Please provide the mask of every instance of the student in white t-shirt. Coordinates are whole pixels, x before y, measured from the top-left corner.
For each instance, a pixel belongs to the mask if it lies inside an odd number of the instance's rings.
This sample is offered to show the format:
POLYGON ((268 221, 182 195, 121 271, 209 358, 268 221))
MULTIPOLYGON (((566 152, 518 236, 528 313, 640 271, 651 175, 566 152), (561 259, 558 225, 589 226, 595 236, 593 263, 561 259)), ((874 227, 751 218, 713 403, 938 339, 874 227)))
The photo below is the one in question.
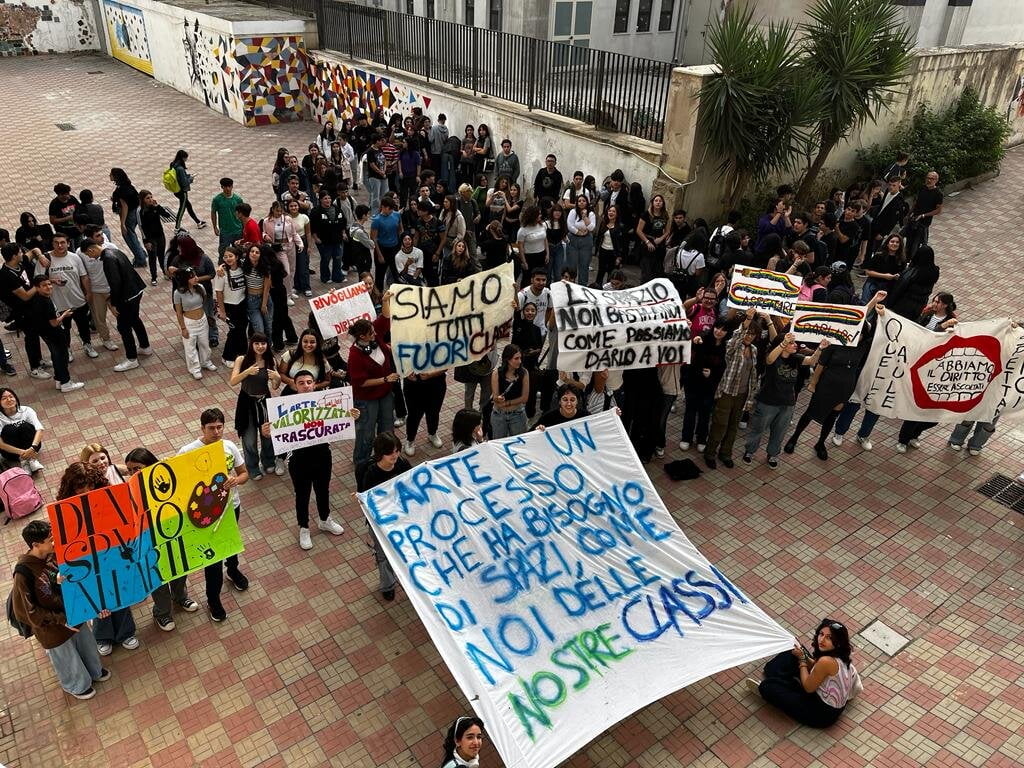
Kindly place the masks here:
MULTIPOLYGON (((199 438, 185 445, 178 451, 179 455, 195 449, 221 441, 225 452, 228 478, 225 483, 225 488, 230 490, 236 517, 240 516, 240 497, 236 487, 248 482, 249 476, 242 453, 233 441, 223 439, 225 416, 219 408, 210 408, 203 411, 200 415, 201 430, 199 438)), ((228 579, 237 591, 248 590, 249 582, 239 569, 239 559, 237 555, 232 555, 225 560, 206 567, 204 571, 207 601, 211 619, 216 622, 223 622, 228 617, 219 598, 223 584, 225 565, 228 579)))
POLYGON ((231 368, 237 356, 245 353, 247 346, 248 315, 246 302, 245 273, 239 263, 238 251, 235 246, 228 246, 223 253, 212 284, 217 306, 217 316, 228 325, 228 331, 223 350, 223 362, 226 367, 231 368))
POLYGON ((40 266, 45 268, 53 285, 52 300, 58 314, 70 309, 71 313, 63 322, 63 335, 69 351, 69 362, 74 361, 70 349, 70 328, 73 320, 77 328, 86 354, 91 358, 98 357, 98 352, 92 347, 90 321, 89 302, 91 298, 91 283, 83 261, 76 253, 69 252, 68 236, 58 232, 53 236, 52 245, 53 250, 45 256, 39 258, 40 266))
POLYGON ((395 262, 398 278, 398 282, 407 284, 422 285, 422 275, 424 263, 424 256, 422 250, 414 246, 413 236, 407 233, 402 236, 400 249, 395 255, 395 262))
POLYGON ((517 293, 517 308, 521 311, 526 304, 534 304, 537 308, 537 313, 534 322, 541 331, 542 337, 546 335, 548 326, 547 325, 548 316, 551 309, 551 295, 550 290, 547 286, 547 270, 542 267, 536 267, 530 274, 530 284, 517 293))

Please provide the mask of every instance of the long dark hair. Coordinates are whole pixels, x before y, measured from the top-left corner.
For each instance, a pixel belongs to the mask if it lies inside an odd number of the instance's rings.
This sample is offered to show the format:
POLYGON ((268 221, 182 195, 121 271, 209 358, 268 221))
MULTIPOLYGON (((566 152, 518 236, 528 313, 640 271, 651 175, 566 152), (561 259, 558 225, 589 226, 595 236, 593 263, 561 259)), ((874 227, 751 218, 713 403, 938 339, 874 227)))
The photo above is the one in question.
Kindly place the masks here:
POLYGON ((117 167, 112 167, 109 174, 111 178, 118 187, 125 186, 131 186, 130 180, 126 172, 122 169, 117 167))
POLYGON ((815 659, 828 655, 842 660, 848 667, 851 663, 852 646, 850 642, 849 631, 844 624, 830 618, 824 618, 816 628, 813 643, 813 655, 815 659), (830 629, 833 647, 832 651, 822 651, 818 644, 818 635, 825 626, 830 629))
POLYGON ((481 425, 483 420, 480 412, 472 409, 461 409, 455 414, 452 425, 452 439, 454 444, 472 445, 474 442, 474 433, 477 427, 481 425))
POLYGON ((320 343, 320 338, 313 328, 305 328, 299 335, 298 342, 287 358, 286 369, 290 369, 291 365, 297 360, 301 360, 304 354, 302 344, 304 336, 312 336, 317 342, 313 355, 319 367, 321 379, 326 371, 326 361, 320 343))
POLYGON ((189 155, 187 151, 183 149, 179 149, 176 153, 169 167, 172 167, 179 164, 182 168, 185 168, 185 163, 189 155))
POLYGON ((444 754, 441 763, 442 768, 450 761, 454 759, 455 750, 457 742, 461 739, 467 730, 475 725, 484 731, 484 724, 482 720, 474 716, 464 716, 456 719, 449 728, 446 733, 443 746, 444 748, 444 754))
POLYGON ((20 401, 20 399, 17 394, 14 390, 8 387, 0 387, 0 398, 2 398, 4 394, 9 392, 14 398, 16 403, 15 413, 22 408, 20 401))
POLYGON ((273 369, 275 366, 275 362, 268 338, 263 332, 253 332, 249 337, 246 351, 242 359, 241 370, 245 370, 256 362, 257 356, 254 350, 254 343, 259 342, 264 342, 268 345, 263 354, 262 359, 268 369, 273 369))
MULTIPOLYGON (((192 293, 192 288, 189 284, 190 279, 196 274, 195 270, 190 267, 184 267, 177 270, 173 276, 173 288, 180 293, 192 293)), ((204 296, 205 291, 200 291, 204 296)), ((201 288, 197 284, 196 288, 201 288)))
POLYGON ((244 273, 249 274, 254 270, 260 274, 265 278, 270 279, 273 267, 273 263, 277 258, 272 247, 266 244, 258 245, 260 256, 255 266, 249 257, 249 253, 254 244, 246 248, 244 259, 241 265, 244 273))

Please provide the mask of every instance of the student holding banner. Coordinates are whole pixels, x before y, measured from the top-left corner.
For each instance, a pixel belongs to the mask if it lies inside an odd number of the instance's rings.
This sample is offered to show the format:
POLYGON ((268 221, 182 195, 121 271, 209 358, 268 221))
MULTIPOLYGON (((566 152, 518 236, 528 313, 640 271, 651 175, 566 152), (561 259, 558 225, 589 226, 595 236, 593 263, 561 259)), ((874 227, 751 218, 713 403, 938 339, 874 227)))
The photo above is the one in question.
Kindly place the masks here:
POLYGON ((443 442, 437 433, 440 419, 440 413, 447 390, 446 383, 447 369, 428 373, 412 373, 407 376, 404 383, 403 392, 406 405, 408 411, 405 424, 406 436, 404 451, 407 456, 415 456, 415 440, 420 422, 425 415, 429 441, 434 448, 442 448, 443 442))
POLYGON ((491 417, 491 434, 493 438, 499 438, 518 435, 527 430, 527 419, 525 411, 525 405, 530 393, 529 373, 523 365, 522 351, 515 344, 509 344, 502 350, 501 365, 492 372, 491 377, 492 400, 493 406, 491 417))
MULTIPOLYGON (((357 491, 361 493, 384 483, 411 469, 409 462, 401 456, 399 439, 390 432, 383 432, 372 439, 372 455, 362 464, 356 464, 357 491)), ((398 583, 397 577, 371 527, 370 533, 379 575, 379 588, 384 600, 391 601, 395 599, 396 587, 398 583)))
POLYGON ((391 386, 401 378, 395 371, 390 346, 382 341, 378 342, 374 325, 364 318, 358 320, 349 327, 349 333, 355 341, 349 349, 348 372, 353 389, 354 406, 367 416, 356 421, 356 434, 353 450, 353 464, 358 468, 370 458, 374 438, 380 433, 391 433, 395 425, 394 404, 396 400, 391 386))

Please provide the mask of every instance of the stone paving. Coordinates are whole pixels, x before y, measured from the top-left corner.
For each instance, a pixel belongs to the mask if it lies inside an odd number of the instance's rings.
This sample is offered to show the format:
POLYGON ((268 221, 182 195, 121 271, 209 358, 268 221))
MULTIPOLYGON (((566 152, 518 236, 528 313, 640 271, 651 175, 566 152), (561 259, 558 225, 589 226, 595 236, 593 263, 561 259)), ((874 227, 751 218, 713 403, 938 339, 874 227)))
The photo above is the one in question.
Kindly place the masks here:
MULTIPOLYGON (((944 429, 928 432, 919 451, 896 454, 893 423, 882 423, 872 453, 844 444, 823 464, 804 446, 775 473, 763 465, 708 473, 696 481, 673 485, 656 461, 648 466, 667 504, 690 539, 768 612, 804 638, 823 614, 841 619, 858 632, 879 619, 910 640, 893 658, 856 636, 856 658, 867 688, 836 726, 820 733, 799 727, 746 693, 741 681, 755 666, 723 672, 657 702, 612 728, 566 763, 574 768, 674 768, 678 766, 1017 766, 1024 763, 1024 621, 1021 516, 974 491, 992 473, 1020 473, 1023 434, 1004 426, 979 458, 946 450, 944 429)), ((348 530, 336 541, 314 535, 314 550, 305 554, 296 544, 290 483, 274 477, 244 487, 243 562, 253 585, 247 593, 225 592, 228 621, 214 625, 204 613, 175 613, 176 632, 159 632, 147 604, 135 607, 141 649, 117 650, 106 660, 115 675, 92 701, 78 702, 62 693, 38 644, 15 637, 5 621, 0 633, 0 762, 12 768, 35 766, 310 766, 407 768, 436 765, 443 727, 469 708, 406 599, 382 603, 360 511, 348 496, 354 485, 348 453, 336 448, 332 506, 348 530)), ((109 195, 108 169, 116 164, 165 203, 174 201, 160 186, 160 174, 179 146, 187 148, 198 180, 194 205, 204 216, 220 175, 229 174, 260 216, 270 203, 270 171, 278 145, 301 151, 317 130, 311 122, 248 130, 111 59, 83 56, 4 59, 0 84, 7 140, 0 151, 7 180, 0 188, 0 224, 13 232, 22 209, 43 215, 55 181, 109 195)), ((141 444, 164 456, 195 436, 199 409, 216 404, 233 413, 234 397, 224 369, 195 383, 186 373, 164 283, 148 292, 143 308, 157 354, 126 375, 113 373, 114 352, 93 361, 77 355, 72 372, 88 386, 66 397, 28 378, 21 341, 5 334, 20 375, 5 381, 38 410, 47 428, 43 493, 51 499, 62 468, 86 442, 103 442, 116 457, 141 444)), ((943 273, 939 287, 954 292, 963 317, 1024 316, 1020 271, 1024 149, 1009 153, 999 178, 950 199, 932 237, 943 273)), ((9 563, 23 550, 17 523, 0 529, 9 563)), ((448 425, 462 390, 452 386, 442 420, 448 425)), ((416 460, 441 454, 422 441, 416 460)), ((484 765, 501 765, 493 749, 485 745, 484 765)), ((203 247, 215 248, 210 229, 198 233, 203 247)), ((193 576, 189 588, 201 600, 202 578, 193 576)), ((292 310, 297 323, 308 311, 301 300, 292 310)), ((6 597, 11 577, 1 570, 0 591, 6 597)), ((669 426, 678 440, 681 409, 669 426)))

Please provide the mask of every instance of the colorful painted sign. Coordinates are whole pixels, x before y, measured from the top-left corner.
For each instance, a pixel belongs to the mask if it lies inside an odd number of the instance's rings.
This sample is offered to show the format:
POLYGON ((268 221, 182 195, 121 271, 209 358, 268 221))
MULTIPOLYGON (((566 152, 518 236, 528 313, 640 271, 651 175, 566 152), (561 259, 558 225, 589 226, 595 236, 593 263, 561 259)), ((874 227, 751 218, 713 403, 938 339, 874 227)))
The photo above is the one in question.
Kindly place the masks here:
POLYGON ((64 578, 62 592, 69 623, 76 624, 94 617, 103 609, 115 610, 140 602, 159 585, 243 551, 240 533, 225 484, 227 472, 222 444, 218 442, 166 460, 140 471, 125 484, 110 486, 48 505, 47 511, 53 529, 57 561, 64 578))
POLYGON ((857 385, 857 394, 864 406, 873 413, 890 418, 945 423, 967 420, 989 422, 1004 414, 1024 411, 1024 331, 1006 319, 959 323, 947 332, 934 332, 892 312, 885 312, 877 323, 871 348, 857 385))
POLYGON ((111 0, 104 0, 103 7, 108 33, 108 38, 112 57, 121 61, 149 75, 154 75, 144 16, 140 9, 111 0))
POLYGON ((752 307, 757 311, 777 316, 792 317, 802 283, 802 276, 737 265, 734 269, 727 300, 728 306, 744 312, 752 307))
POLYGON ((617 291, 594 289, 564 281, 555 282, 550 288, 557 333, 557 369, 568 371, 603 369, 615 370, 688 362, 690 355, 690 328, 677 289, 668 279, 658 278, 638 287, 617 291))
POLYGON ((352 403, 352 387, 334 389, 269 398, 267 402, 268 417, 275 454, 280 455, 296 449, 326 443, 355 438, 354 420, 351 415, 352 403))
POLYGON ((333 290, 325 294, 310 299, 310 307, 321 333, 324 339, 344 335, 355 320, 364 319, 372 320, 377 316, 366 285, 362 281, 354 284, 333 290))
POLYGON ((815 343, 827 338, 830 343, 846 346, 854 346, 860 341, 866 314, 864 308, 853 305, 842 305, 807 302, 798 302, 795 306, 792 324, 792 329, 797 341, 815 343))
POLYGON ((487 356, 499 339, 509 336, 516 292, 512 263, 478 273, 450 285, 432 287, 395 284, 391 286, 391 337, 393 354, 398 372, 403 376, 413 373, 427 373, 467 364, 487 356))
POLYGON ((695 549, 665 507, 633 449, 621 421, 612 410, 542 431, 487 442, 450 457, 429 461, 359 496, 363 510, 417 613, 473 709, 483 719, 505 765, 520 768, 552 768, 637 709, 711 674, 793 648, 794 636, 762 612, 740 588, 695 549))

